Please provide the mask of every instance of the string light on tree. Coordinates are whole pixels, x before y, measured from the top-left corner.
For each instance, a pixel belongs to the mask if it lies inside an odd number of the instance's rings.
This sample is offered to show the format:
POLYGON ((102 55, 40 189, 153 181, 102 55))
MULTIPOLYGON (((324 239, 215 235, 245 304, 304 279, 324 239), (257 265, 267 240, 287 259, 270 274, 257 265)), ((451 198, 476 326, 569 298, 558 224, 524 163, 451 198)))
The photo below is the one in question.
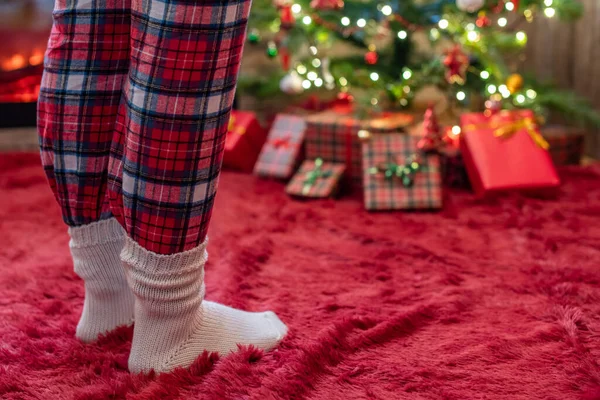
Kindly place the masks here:
POLYGON ((402 75, 403 79, 407 80, 411 78, 412 76, 412 71, 410 69, 406 69, 403 73, 402 75))
POLYGON ((515 36, 516 36, 517 42, 523 45, 527 43, 527 36, 525 32, 522 31, 518 31, 520 32, 517 32, 515 36))
POLYGON ((488 93, 493 94, 495 94, 497 92, 497 88, 496 86, 492 84, 493 85, 488 85, 487 89, 488 93))
POLYGON ((526 92, 527 97, 533 100, 534 99, 537 97, 537 93, 536 91, 532 89, 528 89, 526 92))
POLYGON ((400 40, 404 40, 406 39, 408 35, 406 31, 402 30, 400 31, 399 31, 397 35, 400 40))
POLYGON ((379 79, 379 74, 375 72, 372 72, 370 75, 370 79, 373 81, 378 81, 379 79))
POLYGON ((323 80, 320 78, 318 78, 314 81, 314 85, 317 87, 321 87, 323 84, 323 80))
POLYGON ((361 28, 364 28, 366 25, 366 20, 362 18, 358 20, 357 21, 357 26, 361 28))
POLYGON ((544 13, 546 17, 551 18, 555 17, 556 11, 555 9, 551 7, 548 7, 544 9, 544 13))
POLYGON ((502 17, 500 18, 499 18, 497 22, 500 27, 505 27, 507 25, 508 21, 506 18, 502 17))
POLYGON ((517 103, 522 104, 526 101, 526 99, 524 95, 520 94, 518 95, 517 95, 515 99, 517 103))
POLYGON ((341 24, 344 26, 349 26, 351 22, 349 18, 348 17, 345 17, 341 18, 341 24))
POLYGON ((301 5, 296 3, 297 4, 293 4, 291 9, 295 14, 299 14, 300 13, 302 9, 301 5))
POLYGON ((342 87, 347 86, 348 82, 346 78, 344 77, 340 77, 339 80, 339 82, 342 87))
POLYGON ((317 73, 313 71, 311 71, 307 73, 307 78, 311 81, 313 81, 317 79, 318 77, 317 73))
POLYGON ((388 16, 392 14, 392 10, 391 6, 387 5, 386 5, 381 8, 382 15, 383 14, 387 16, 388 16))
POLYGON ((434 28, 433 27, 430 31, 430 36, 431 40, 435 41, 439 39, 440 38, 440 34, 438 29, 434 28))
POLYGON ((489 72, 484 70, 485 71, 481 71, 480 76, 483 80, 485 80, 489 79, 490 75, 490 73, 489 72))
POLYGON ((307 80, 304 80, 302 83, 303 88, 307 90, 310 89, 311 85, 311 82, 307 80))
POLYGON ((478 32, 474 31, 470 31, 467 35, 467 39, 471 42, 478 42, 480 39, 480 35, 478 32))
POLYGON ((515 7, 515 5, 512 1, 508 1, 505 5, 506 10, 509 11, 514 11, 515 7))
POLYGON ((460 101, 462 101, 466 99, 466 95, 465 92, 461 91, 459 91, 458 93, 457 91, 456 98, 460 101))
POLYGON ((449 24, 448 20, 446 19, 441 19, 438 23, 439 28, 444 30, 448 28, 449 24))
POLYGON ((312 63, 313 67, 317 68, 321 66, 321 60, 317 58, 313 59, 312 63))
POLYGON ((302 18, 302 22, 306 25, 310 25, 312 22, 312 18, 309 16, 305 16, 302 18))
POLYGON ((300 64, 296 67, 297 72, 302 75, 306 73, 307 72, 307 68, 304 65, 300 64))
POLYGON ((544 0, 544 5, 547 7, 551 7, 553 4, 553 0, 544 0))

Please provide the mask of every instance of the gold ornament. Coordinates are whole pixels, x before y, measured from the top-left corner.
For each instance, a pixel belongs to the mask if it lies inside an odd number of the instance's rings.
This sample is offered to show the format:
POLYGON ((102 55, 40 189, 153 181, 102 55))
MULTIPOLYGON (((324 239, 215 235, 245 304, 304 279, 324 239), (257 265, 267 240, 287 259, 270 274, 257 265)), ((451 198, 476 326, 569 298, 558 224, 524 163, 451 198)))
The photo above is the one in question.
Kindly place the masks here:
POLYGON ((512 74, 507 78, 506 85, 511 94, 513 94, 517 92, 522 89, 524 84, 524 80, 522 76, 519 74, 512 74))

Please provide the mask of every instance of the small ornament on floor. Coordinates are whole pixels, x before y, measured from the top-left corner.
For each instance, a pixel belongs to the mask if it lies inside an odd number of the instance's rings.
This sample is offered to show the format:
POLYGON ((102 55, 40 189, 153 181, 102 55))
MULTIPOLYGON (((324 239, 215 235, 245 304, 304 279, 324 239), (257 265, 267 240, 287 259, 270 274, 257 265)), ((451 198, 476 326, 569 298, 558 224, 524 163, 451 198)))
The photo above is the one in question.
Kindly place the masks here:
POLYGON ((423 128, 422 137, 417 144, 418 149, 425 152, 432 152, 439 151, 444 145, 444 143, 442 131, 437 121, 437 119, 433 105, 429 105, 424 115, 423 128))

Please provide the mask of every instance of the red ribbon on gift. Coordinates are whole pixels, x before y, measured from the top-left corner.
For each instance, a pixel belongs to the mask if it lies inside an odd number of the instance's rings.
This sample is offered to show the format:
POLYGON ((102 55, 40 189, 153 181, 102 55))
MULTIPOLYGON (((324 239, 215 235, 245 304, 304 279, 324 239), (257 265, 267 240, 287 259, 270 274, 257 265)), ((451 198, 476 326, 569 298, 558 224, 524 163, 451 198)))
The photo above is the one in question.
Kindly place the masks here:
POLYGON ((282 148, 286 148, 290 147, 290 144, 291 136, 288 135, 284 137, 274 138, 269 141, 269 144, 273 147, 277 149, 282 148))

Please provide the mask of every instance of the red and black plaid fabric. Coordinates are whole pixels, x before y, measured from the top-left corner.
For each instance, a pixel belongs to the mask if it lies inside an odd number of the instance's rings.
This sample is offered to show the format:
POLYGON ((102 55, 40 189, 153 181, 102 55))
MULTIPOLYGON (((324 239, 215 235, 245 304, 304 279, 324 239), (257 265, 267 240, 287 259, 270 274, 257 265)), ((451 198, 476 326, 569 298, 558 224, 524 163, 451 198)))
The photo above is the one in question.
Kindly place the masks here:
POLYGON ((462 154, 459 149, 445 149, 440 152, 440 158, 443 184, 447 187, 468 189, 470 187, 470 183, 462 154))
POLYGON ((192 249, 204 240, 210 218, 223 156, 224 141, 236 85, 251 0, 208 0, 198 1, 176 0, 91 0, 84 2, 56 0, 54 23, 45 60, 45 69, 39 101, 39 131, 43 164, 67 224, 77 226, 115 215, 131 237, 148 250, 164 255, 192 249), (110 207, 105 199, 108 191, 110 207))
POLYGON ((581 129, 555 125, 541 127, 541 134, 550 145, 549 152, 552 159, 555 165, 579 165, 584 152, 585 131, 581 129))
POLYGON ((390 163, 401 165, 408 164, 416 153, 418 138, 399 134, 380 134, 373 135, 362 143, 363 159, 364 200, 366 210, 420 209, 434 209, 442 207, 442 185, 439 156, 434 154, 422 155, 419 158, 420 169, 414 173, 413 181, 411 186, 405 186, 398 176, 385 177, 383 173, 374 174, 371 169, 390 163))
POLYGON ((345 171, 345 165, 339 164, 324 162, 318 167, 315 160, 305 160, 286 187, 286 193, 293 196, 298 196, 312 198, 325 198, 334 196, 338 191, 340 183, 345 171), (316 174, 313 178, 311 180, 311 174, 316 174))
POLYGON ((303 142, 306 125, 304 118, 292 115, 279 114, 274 121, 267 140, 262 149, 254 169, 255 175, 285 179, 289 178, 293 173, 297 166, 303 142))
POLYGON ((402 131, 407 126, 413 122, 413 117, 407 114, 397 113, 366 120, 357 119, 345 112, 327 111, 306 118, 307 124, 305 138, 306 157, 310 159, 321 158, 326 161, 345 164, 348 177, 352 180, 352 184, 360 187, 362 183, 362 167, 361 144, 357 134, 362 128, 372 133, 386 133, 402 131))

